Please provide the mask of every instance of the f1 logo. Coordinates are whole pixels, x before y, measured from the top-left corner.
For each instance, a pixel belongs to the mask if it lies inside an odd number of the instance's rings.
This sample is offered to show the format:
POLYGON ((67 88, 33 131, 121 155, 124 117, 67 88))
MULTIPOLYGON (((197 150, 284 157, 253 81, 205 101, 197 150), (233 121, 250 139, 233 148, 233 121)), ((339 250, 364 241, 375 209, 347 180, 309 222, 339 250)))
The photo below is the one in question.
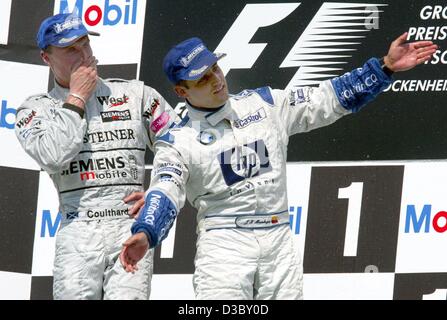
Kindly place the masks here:
MULTIPOLYGON (((379 28, 379 7, 388 6, 384 4, 346 3, 339 2, 324 2, 279 67, 284 68, 294 67, 299 68, 286 87, 288 89, 295 87, 319 84, 322 80, 340 75, 340 64, 346 63, 350 56, 345 53, 355 51, 355 47, 362 43, 353 41, 365 37, 364 33, 379 28)), ((268 45, 267 43, 249 43, 259 28, 270 26, 283 20, 299 7, 302 3, 247 4, 215 50, 215 52, 227 52, 227 57, 221 60, 219 64, 225 75, 232 69, 250 69, 268 45)), ((296 30, 297 36, 300 31, 296 30)))
POLYGON ((269 26, 277 23, 285 18, 298 7, 300 3, 277 3, 273 4, 247 4, 220 43, 215 51, 227 53, 227 57, 218 62, 225 75, 233 68, 251 68, 267 45, 267 43, 253 44, 249 43, 259 28, 269 26))

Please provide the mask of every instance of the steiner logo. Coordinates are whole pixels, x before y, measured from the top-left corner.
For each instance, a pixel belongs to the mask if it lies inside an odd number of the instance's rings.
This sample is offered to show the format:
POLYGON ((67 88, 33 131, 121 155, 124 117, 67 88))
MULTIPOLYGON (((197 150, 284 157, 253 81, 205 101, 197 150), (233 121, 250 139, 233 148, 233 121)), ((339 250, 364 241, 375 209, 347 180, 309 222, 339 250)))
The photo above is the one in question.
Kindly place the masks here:
POLYGON ((59 13, 70 12, 74 12, 76 8, 79 13, 83 13, 83 21, 89 26, 95 26, 101 23, 105 26, 114 26, 121 23, 125 25, 136 24, 138 0, 114 1, 107 0, 103 1, 95 1, 95 4, 88 7, 84 8, 84 3, 88 1, 80 0, 76 0, 73 6, 69 6, 69 1, 71 5, 75 1, 61 0, 59 13), (115 4, 111 4, 112 1, 115 4))

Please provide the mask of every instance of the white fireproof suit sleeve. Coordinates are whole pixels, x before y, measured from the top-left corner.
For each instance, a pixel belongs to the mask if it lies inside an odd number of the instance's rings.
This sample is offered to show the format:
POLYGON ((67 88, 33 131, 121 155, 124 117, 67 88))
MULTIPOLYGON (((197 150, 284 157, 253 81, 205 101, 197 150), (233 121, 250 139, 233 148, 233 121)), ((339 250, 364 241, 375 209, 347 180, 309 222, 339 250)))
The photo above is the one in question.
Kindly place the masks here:
POLYGON ((299 133, 308 131, 331 124, 343 116, 352 112, 344 109, 339 102, 332 87, 330 81, 324 81, 317 87, 304 87, 288 91, 278 90, 272 90, 272 94, 276 105, 280 105, 277 109, 281 122, 285 125, 288 136, 299 133))
POLYGON ((71 161, 81 150, 83 143, 83 139, 87 126, 86 121, 76 112, 56 105, 60 103, 45 95, 31 96, 18 108, 15 126, 15 132, 18 139, 27 154, 31 156, 44 170, 51 174, 59 171, 71 161))
POLYGON ((331 124, 344 115, 357 112, 374 99, 387 87, 392 83, 393 79, 390 75, 384 72, 378 59, 376 58, 371 58, 360 68, 355 69, 340 76, 322 82, 318 88, 306 87, 296 88, 287 91, 277 90, 273 90, 273 99, 276 106, 281 106, 278 109, 280 121, 285 124, 288 136, 301 132, 309 131, 324 126, 331 124))
POLYGON ((151 248, 155 247, 163 241, 167 236, 179 211, 184 205, 186 196, 185 193, 185 188, 188 177, 188 171, 186 165, 181 156, 178 152, 170 143, 155 143, 156 151, 154 161, 154 167, 151 176, 151 184, 145 195, 145 204, 131 229, 132 233, 145 232, 148 237, 151 248))
POLYGON ((186 184, 188 180, 189 174, 186 161, 172 144, 162 142, 160 143, 156 143, 155 156, 153 164, 153 169, 151 173, 151 183, 148 191, 157 190, 162 192, 172 200, 178 211, 184 206, 186 197, 186 184))
POLYGON ((146 131, 148 134, 149 141, 148 146, 152 151, 154 147, 153 145, 157 139, 165 134, 174 123, 178 123, 180 120, 175 112, 169 104, 157 90, 148 86, 144 86, 142 106, 143 121, 146 131))

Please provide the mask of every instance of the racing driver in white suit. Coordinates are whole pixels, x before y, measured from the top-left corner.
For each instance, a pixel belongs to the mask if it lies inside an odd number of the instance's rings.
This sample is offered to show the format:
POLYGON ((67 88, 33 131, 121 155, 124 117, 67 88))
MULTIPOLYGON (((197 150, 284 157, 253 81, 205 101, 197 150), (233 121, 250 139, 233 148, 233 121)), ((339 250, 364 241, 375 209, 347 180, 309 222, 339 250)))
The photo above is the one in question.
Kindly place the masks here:
POLYGON ((253 90, 246 90, 229 98, 225 77, 216 62, 222 55, 211 53, 199 38, 193 38, 186 40, 172 48, 164 58, 164 70, 178 95, 186 99, 189 119, 185 127, 173 129, 156 142, 156 153, 150 188, 146 193, 144 206, 132 228, 133 235, 124 245, 120 258, 127 271, 135 271, 137 262, 149 247, 155 247, 165 238, 179 210, 187 199, 198 211, 198 235, 193 282, 197 299, 301 299, 303 273, 301 257, 293 241, 290 229, 286 187, 286 161, 289 136, 328 125, 345 115, 358 111, 392 83, 391 73, 409 69, 430 59, 437 46, 428 41, 405 44, 407 34, 403 35, 393 42, 387 55, 382 59, 371 58, 360 68, 336 78, 322 82, 318 87, 304 87, 286 91, 265 87, 253 90))
POLYGON ((55 87, 48 93, 31 96, 18 108, 15 129, 17 137, 24 149, 51 177, 59 194, 61 224, 57 235, 53 277, 53 298, 61 299, 149 299, 153 256, 150 250, 142 262, 143 268, 134 275, 125 273, 118 259, 122 242, 129 237, 135 211, 131 202, 136 198, 130 194, 144 191, 145 151, 159 136, 163 135, 176 118, 176 114, 160 94, 154 89, 137 80, 102 79, 97 76, 96 61, 91 48, 87 30, 77 15, 69 14, 57 14, 42 21, 37 37, 42 59, 50 66, 55 78, 55 87))

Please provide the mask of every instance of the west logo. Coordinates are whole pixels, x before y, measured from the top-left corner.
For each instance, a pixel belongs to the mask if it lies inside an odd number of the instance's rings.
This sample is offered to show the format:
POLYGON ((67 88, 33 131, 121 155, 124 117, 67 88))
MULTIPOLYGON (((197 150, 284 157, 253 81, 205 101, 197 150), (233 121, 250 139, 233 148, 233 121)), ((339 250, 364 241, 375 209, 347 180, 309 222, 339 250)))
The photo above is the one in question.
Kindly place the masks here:
POLYGON ((154 98, 151 104, 151 105, 150 109, 149 109, 144 112, 143 117, 149 118, 149 117, 153 115, 157 108, 159 107, 160 103, 158 99, 154 98))
POLYGON ((129 97, 124 94, 123 93, 123 97, 115 98, 116 97, 104 96, 98 96, 97 99, 102 105, 107 105, 110 107, 115 107, 120 106, 129 102, 129 97))
POLYGON ((35 112, 34 110, 26 116, 17 121, 17 127, 20 128, 27 126, 32 120, 36 114, 36 110, 35 112))

